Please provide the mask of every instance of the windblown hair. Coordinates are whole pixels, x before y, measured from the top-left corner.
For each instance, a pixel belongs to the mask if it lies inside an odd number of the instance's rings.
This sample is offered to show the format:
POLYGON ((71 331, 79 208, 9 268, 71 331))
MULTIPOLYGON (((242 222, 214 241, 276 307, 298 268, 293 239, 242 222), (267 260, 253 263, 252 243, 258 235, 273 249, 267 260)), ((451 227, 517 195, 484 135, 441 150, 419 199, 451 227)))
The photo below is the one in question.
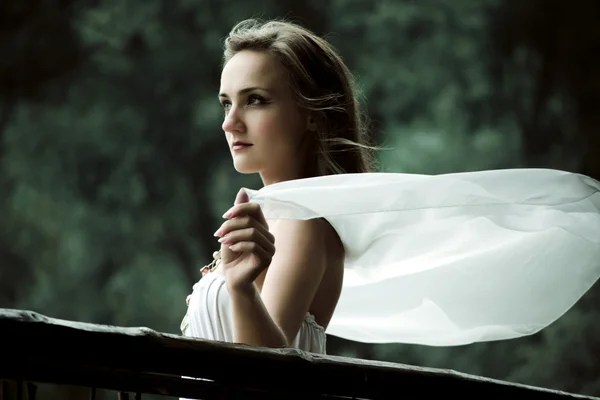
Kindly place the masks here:
POLYGON ((356 173, 371 172, 375 167, 372 150, 376 148, 368 146, 366 121, 357 99, 355 82, 352 74, 332 46, 325 40, 299 25, 287 21, 275 20, 264 22, 250 18, 235 25, 225 40, 223 62, 224 66, 236 53, 246 50, 269 52, 276 55, 287 72, 289 83, 298 105, 303 109, 311 113, 316 122, 317 130, 310 139, 308 167, 307 176, 316 176, 346 173, 356 173))

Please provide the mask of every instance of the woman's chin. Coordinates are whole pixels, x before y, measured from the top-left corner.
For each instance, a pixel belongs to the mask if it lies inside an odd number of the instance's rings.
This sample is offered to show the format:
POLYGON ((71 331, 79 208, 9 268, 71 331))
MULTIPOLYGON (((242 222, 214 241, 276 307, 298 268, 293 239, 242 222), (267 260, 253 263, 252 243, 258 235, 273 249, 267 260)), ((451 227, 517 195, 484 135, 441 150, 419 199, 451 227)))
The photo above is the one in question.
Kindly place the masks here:
POLYGON ((234 167, 237 172, 243 174, 251 174, 258 173, 260 169, 253 165, 249 165, 248 163, 236 163, 234 160, 234 167))

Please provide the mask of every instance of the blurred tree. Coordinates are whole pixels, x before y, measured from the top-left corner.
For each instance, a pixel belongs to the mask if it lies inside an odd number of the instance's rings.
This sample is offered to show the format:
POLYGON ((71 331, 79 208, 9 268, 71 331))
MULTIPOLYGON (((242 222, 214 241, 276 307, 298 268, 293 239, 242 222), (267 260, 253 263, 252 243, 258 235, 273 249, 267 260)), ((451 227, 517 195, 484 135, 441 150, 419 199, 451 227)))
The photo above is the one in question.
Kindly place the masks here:
POLYGON ((520 165, 520 133, 503 108, 503 114, 497 115, 492 112, 495 107, 492 83, 487 72, 490 66, 488 25, 493 2, 477 2, 462 0, 447 2, 429 1, 425 2, 395 1, 360 2, 352 0, 336 1, 335 13, 345 13, 345 18, 335 18, 331 39, 342 52, 357 75, 372 118, 377 141, 393 147, 394 151, 382 151, 381 160, 385 170, 420 173, 437 173, 499 168, 520 165))
MULTIPOLYGON (((216 98, 221 68, 222 40, 234 23, 249 17, 286 17, 330 38, 355 73, 373 124, 375 142, 397 148, 380 154, 384 170, 429 173, 539 165, 597 174, 598 124, 598 32, 594 25, 598 2, 582 0, 577 3, 455 0, 451 2, 405 0, 265 1, 259 6, 244 1, 188 0, 109 0, 101 2, 38 1, 26 3, 6 0, 0 4, 0 188, 0 306, 25 308, 64 318, 122 325, 143 325, 166 332, 177 332, 191 284, 199 278, 197 260, 208 260, 217 245, 212 236, 240 186, 259 188, 258 176, 241 176, 232 169, 229 153, 221 131, 222 112, 216 98)), ((577 307, 547 330, 531 338, 450 348, 401 345, 366 345, 329 338, 329 353, 454 369, 499 378, 599 395, 599 367, 596 361, 599 290, 593 290, 577 307)))
MULTIPOLYGON (((48 103, 61 96, 68 88, 70 77, 86 60, 86 52, 81 49, 72 25, 74 1, 35 1, 26 3, 12 0, 7 0, 0 3, 0 82, 0 165, 5 154, 5 134, 18 106, 21 102, 38 103, 48 103)), ((32 271, 28 266, 27 257, 16 244, 18 237, 23 231, 22 221, 13 218, 10 199, 3 195, 0 199, 0 304, 9 306, 17 304, 19 299, 31 284, 34 278, 32 271)), ((0 193, 10 193, 15 183, 0 168, 0 193)))
POLYGON ((577 171, 596 178, 600 178, 600 95, 600 35, 596 23, 600 15, 600 2, 593 0, 581 0, 574 3, 567 3, 556 0, 545 1, 539 0, 524 2, 506 0, 498 3, 491 26, 493 41, 490 54, 494 59, 495 73, 495 92, 502 109, 513 110, 521 132, 525 158, 529 166, 549 166, 577 171), (521 85, 514 85, 507 81, 519 77, 521 85))

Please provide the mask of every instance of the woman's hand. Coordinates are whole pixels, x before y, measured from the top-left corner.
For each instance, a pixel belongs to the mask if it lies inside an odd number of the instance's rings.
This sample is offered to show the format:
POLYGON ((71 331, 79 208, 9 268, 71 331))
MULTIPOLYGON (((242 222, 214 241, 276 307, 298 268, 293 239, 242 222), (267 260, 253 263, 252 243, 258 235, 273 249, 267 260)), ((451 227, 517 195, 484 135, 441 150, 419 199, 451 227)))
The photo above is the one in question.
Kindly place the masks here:
POLYGON ((268 225, 259 205, 254 203, 250 203, 247 193, 242 188, 238 193, 233 207, 225 213, 224 218, 228 219, 215 233, 221 243, 221 263, 229 290, 243 290, 251 288, 256 279, 270 264, 275 252, 274 237, 269 231, 268 225))

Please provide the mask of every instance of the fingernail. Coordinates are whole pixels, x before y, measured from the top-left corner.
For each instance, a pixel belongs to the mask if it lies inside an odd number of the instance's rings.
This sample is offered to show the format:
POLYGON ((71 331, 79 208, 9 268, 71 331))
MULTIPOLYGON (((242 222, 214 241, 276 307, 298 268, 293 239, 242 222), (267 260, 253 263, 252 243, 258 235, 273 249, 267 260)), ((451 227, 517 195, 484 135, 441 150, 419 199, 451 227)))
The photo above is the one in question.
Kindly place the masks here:
POLYGON ((232 214, 232 212, 231 211, 227 211, 222 217, 223 218, 230 218, 232 214))
POLYGON ((220 228, 213 234, 216 237, 220 237, 222 234, 222 232, 220 228))

